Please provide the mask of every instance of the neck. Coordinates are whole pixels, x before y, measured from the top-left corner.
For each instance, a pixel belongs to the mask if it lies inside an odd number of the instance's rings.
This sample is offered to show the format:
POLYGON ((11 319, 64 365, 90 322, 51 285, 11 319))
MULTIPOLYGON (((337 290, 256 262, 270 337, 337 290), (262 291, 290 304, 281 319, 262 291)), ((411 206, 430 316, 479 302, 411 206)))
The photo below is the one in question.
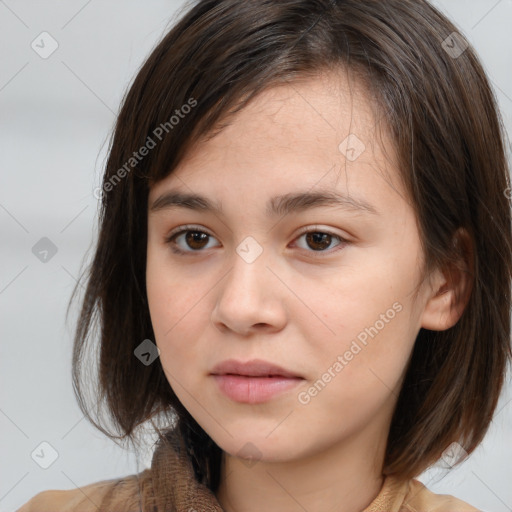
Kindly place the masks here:
POLYGON ((351 439, 346 439, 321 451, 294 459, 268 462, 263 459, 252 463, 224 452, 221 468, 220 484, 216 494, 217 499, 225 512, 275 512, 279 511, 300 512, 311 510, 318 512, 361 512, 373 501, 381 489, 383 481, 381 472, 384 456, 386 440, 382 436, 376 440, 375 433, 361 432, 351 439))

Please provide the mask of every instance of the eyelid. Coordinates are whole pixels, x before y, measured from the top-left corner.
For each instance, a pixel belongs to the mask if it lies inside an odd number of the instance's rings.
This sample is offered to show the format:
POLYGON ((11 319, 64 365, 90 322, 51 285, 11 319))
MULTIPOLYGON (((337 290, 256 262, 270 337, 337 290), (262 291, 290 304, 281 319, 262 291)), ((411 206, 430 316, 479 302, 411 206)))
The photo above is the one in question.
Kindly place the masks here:
MULTIPOLYGON (((340 246, 350 243, 349 239, 346 237, 336 233, 330 228, 326 228, 319 225, 308 225, 303 228, 294 236, 293 241, 305 234, 317 232, 329 235, 339 240, 339 244, 333 248, 325 251, 309 251, 301 249, 314 257, 326 257, 336 252, 340 246)), ((188 231, 194 231, 203 232, 213 238, 217 238, 209 230, 199 225, 186 224, 178 226, 165 236, 165 243, 171 244, 174 237, 188 231)), ((205 251, 200 250, 200 251, 185 250, 175 247, 172 250, 177 253, 191 255, 198 255, 205 251)))
MULTIPOLYGON (((300 230, 295 236, 295 238, 303 234, 316 231, 331 235, 347 241, 347 237, 344 235, 338 234, 333 231, 329 228, 322 227, 321 225, 308 225, 300 230)), ((204 226, 187 224, 185 225, 181 225, 174 228, 166 237, 166 241, 174 235, 179 233, 182 231, 191 230, 203 231, 213 237, 216 237, 208 229, 203 227, 204 226)))
POLYGON ((185 224, 187 225, 182 225, 178 226, 171 231, 167 236, 166 234, 166 240, 169 240, 173 236, 183 231, 188 231, 186 230, 195 231, 203 231, 209 235, 213 237, 215 237, 210 231, 202 226, 198 225, 185 224))
POLYGON ((312 224, 314 225, 309 225, 301 229, 295 237, 301 236, 303 234, 311 232, 319 232, 331 235, 340 239, 348 241, 348 237, 344 235, 337 233, 332 229, 328 227, 323 227, 322 225, 318 225, 312 224))

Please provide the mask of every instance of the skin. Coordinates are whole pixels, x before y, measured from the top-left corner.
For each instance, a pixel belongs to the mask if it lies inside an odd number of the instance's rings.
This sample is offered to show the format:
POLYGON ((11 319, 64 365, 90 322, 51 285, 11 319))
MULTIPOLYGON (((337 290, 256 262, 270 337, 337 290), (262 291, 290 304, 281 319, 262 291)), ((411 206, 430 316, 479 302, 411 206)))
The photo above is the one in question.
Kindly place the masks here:
POLYGON ((393 144, 384 127, 378 137, 375 118, 364 90, 342 73, 330 73, 266 90, 229 121, 230 125, 210 141, 199 143, 169 176, 152 186, 149 197, 147 265, 147 291, 152 322, 164 372, 176 395, 202 427, 224 451, 221 481, 216 497, 227 512, 280 511, 361 511, 372 502, 382 485, 381 471, 391 417, 414 341, 421 327, 443 331, 456 323, 462 311, 455 302, 454 290, 464 284, 438 271, 422 282, 422 251, 414 212, 400 183, 393 144), (230 358, 241 360, 264 359, 298 373, 305 379, 295 388, 260 404, 240 404, 222 394, 210 373, 215 364, 230 358), (367 201, 378 211, 378 215, 331 206, 321 206, 275 218, 265 216, 266 201, 276 195, 300 191, 331 190, 367 201), (363 330, 374 325, 396 302, 402 307, 361 349, 307 404, 298 402, 298 393, 307 391, 343 355, 363 330), (151 212, 153 201, 170 190, 198 193, 222 204, 223 214, 174 207, 151 212), (174 243, 188 254, 175 255, 165 237, 184 223, 211 235, 205 242, 188 245, 183 233, 174 243), (250 264, 237 254, 236 247, 250 235, 264 251, 250 264), (352 132, 366 147, 356 159, 348 159, 338 147, 352 132), (309 232, 334 233, 323 248, 300 232, 306 228, 309 232), (254 460, 248 459, 251 443, 254 460))

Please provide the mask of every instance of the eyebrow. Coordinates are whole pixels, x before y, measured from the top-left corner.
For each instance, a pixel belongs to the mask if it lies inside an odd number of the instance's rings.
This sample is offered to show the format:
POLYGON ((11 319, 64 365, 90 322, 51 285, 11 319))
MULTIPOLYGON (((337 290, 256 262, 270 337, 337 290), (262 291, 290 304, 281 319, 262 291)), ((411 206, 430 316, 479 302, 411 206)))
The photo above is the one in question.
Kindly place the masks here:
MULTIPOLYGON (((312 208, 326 206, 336 207, 351 211, 380 215, 379 211, 371 204, 361 199, 331 191, 307 192, 298 192, 272 197, 267 204, 266 213, 267 217, 283 216, 291 213, 304 211, 312 208)), ((223 214, 222 204, 198 194, 169 191, 158 197, 149 208, 152 213, 164 210, 179 208, 223 214)))

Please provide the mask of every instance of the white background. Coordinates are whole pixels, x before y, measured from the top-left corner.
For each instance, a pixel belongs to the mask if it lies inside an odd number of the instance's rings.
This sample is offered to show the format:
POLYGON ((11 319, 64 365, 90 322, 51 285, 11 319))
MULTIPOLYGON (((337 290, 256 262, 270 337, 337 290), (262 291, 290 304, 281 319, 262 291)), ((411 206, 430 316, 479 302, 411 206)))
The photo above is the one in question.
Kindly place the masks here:
MULTIPOLYGON (((66 327, 64 314, 73 287, 95 237, 98 202, 92 193, 100 181, 108 139, 122 95, 141 63, 164 33, 177 9, 185 5, 180 1, 91 0, 51 1, 0 0, 0 225, 2 234, 0 276, 0 446, 0 512, 14 510, 37 492, 47 489, 70 489, 103 479, 119 477, 139 471, 131 454, 122 450, 87 423, 77 407, 71 386, 70 367, 75 309, 66 327), (31 43, 42 31, 48 31, 60 46, 48 59, 42 59, 31 47, 31 43), (48 469, 41 469, 30 456, 43 440, 53 445, 59 456, 48 469), (46 236, 57 246, 57 254, 44 264, 31 253, 33 245, 46 236)), ((439 479, 433 470, 420 478, 435 492, 452 494, 484 510, 496 512, 512 511, 512 388, 510 378, 491 428, 482 446, 462 465, 439 479)), ((493 83, 509 135, 512 130, 512 0, 444 0, 435 2, 459 27, 476 48, 493 83)))

